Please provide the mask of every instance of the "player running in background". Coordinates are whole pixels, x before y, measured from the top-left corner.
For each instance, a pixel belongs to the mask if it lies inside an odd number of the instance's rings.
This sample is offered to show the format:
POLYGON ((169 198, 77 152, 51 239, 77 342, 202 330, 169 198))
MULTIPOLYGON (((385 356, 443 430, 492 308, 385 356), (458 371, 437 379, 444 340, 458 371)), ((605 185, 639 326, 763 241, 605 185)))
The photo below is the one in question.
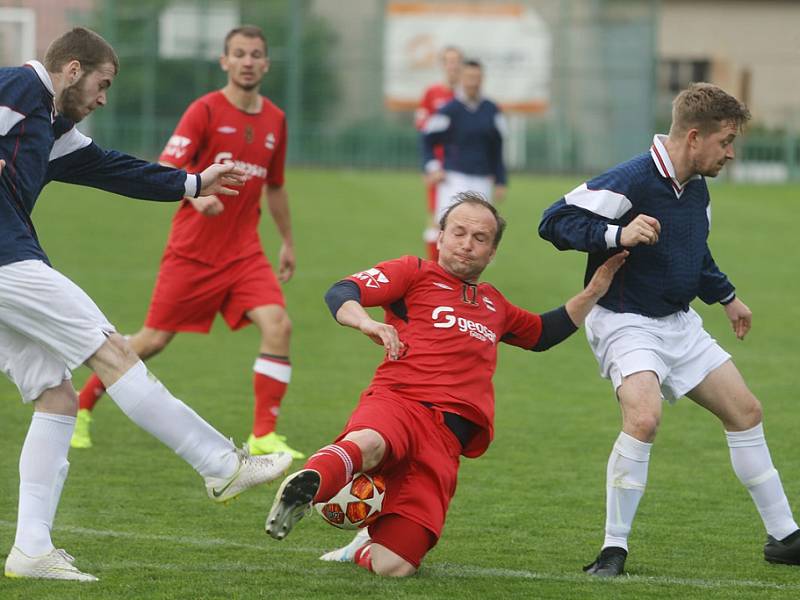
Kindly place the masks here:
POLYGON ((495 103, 483 97, 481 93, 483 70, 480 62, 469 60, 463 63, 460 86, 454 99, 447 103, 428 119, 422 133, 423 155, 423 167, 429 183, 436 186, 435 221, 439 221, 458 193, 465 191, 475 191, 490 200, 501 201, 506 195, 507 175, 503 157, 503 140, 506 130, 505 119, 495 103), (444 161, 435 156, 435 148, 440 145, 444 148, 444 161))
POLYGON ((622 414, 622 430, 615 442, 607 465, 607 509, 605 539, 598 558, 584 570, 599 577, 623 574, 632 522, 646 485, 650 451, 661 417, 664 398, 672 402, 685 395, 716 416, 724 427, 734 472, 751 494, 769 536, 763 553, 767 562, 800 564, 800 535, 764 437, 761 405, 748 388, 730 357, 703 328, 702 321, 689 304, 698 297, 708 304, 721 304, 738 339, 743 339, 751 327, 751 311, 737 296, 732 284, 716 265, 707 244, 710 222, 710 199, 705 177, 715 177, 734 153, 734 140, 751 114, 743 104, 714 85, 698 83, 681 92, 674 100, 669 136, 655 135, 651 149, 574 189, 545 211, 538 233, 561 250, 575 249, 589 253, 586 277, 612 253, 628 247, 631 255, 586 321, 586 334, 604 377, 612 381, 622 414))
MULTIPOLYGON (((433 84, 426 89, 418 107, 415 112, 415 126, 418 131, 422 132, 429 118, 443 106, 453 99, 456 87, 460 82, 463 59, 463 54, 461 50, 453 46, 446 46, 441 54, 442 62, 446 82, 433 84)), ((436 261, 438 257, 437 243, 438 235, 438 225, 435 213, 436 205, 436 183, 428 182, 426 177, 428 224, 423 235, 429 260, 436 261)), ((442 163, 444 159, 444 148, 441 144, 433 147, 433 156, 442 163)))
POLYGON ((20 454, 18 518, 14 544, 5 561, 5 576, 12 577, 96 581, 95 577, 77 569, 71 556, 52 544, 51 531, 69 465, 67 458, 78 402, 71 380, 71 370, 85 363, 104 382, 112 399, 131 420, 172 449, 204 477, 209 498, 220 503, 253 486, 272 480, 287 469, 292 459, 287 453, 253 458, 219 433, 182 402, 174 397, 144 366, 129 345, 81 288, 52 268, 38 240, 30 215, 40 192, 49 181, 86 185, 133 197, 165 201, 210 194, 235 195, 226 185, 243 183, 243 172, 230 165, 210 165, 201 175, 150 163, 113 151, 103 150, 76 129, 75 124, 106 103, 107 93, 120 67, 115 51, 102 37, 85 28, 76 28, 57 38, 48 48, 43 64, 32 60, 22 67, 0 69, 0 180, 0 369, 16 384, 24 402, 32 402, 34 413, 20 454))
MULTIPOLYGON (((244 25, 227 33, 220 65, 229 78, 225 87, 199 98, 188 107, 159 159, 165 165, 199 170, 216 163, 234 163, 246 172, 246 182, 239 195, 231 199, 209 196, 185 199, 175 215, 144 327, 129 339, 132 348, 144 361, 163 350, 178 332, 208 333, 218 311, 233 331, 255 322, 261 333, 259 353, 253 366, 254 418, 248 445, 251 453, 289 452, 296 459, 305 455, 289 447, 275 429, 279 409, 291 376, 289 353, 291 327, 279 281, 287 282, 294 272, 295 262, 287 193, 284 184, 287 131, 284 113, 258 91, 261 81, 269 68, 266 41, 260 28, 244 25), (277 279, 263 251, 258 231, 262 193, 265 188, 268 207, 282 240, 277 279)), ((100 379, 93 375, 80 391, 80 407, 72 447, 90 448, 91 411, 105 389, 100 379)))
POLYGON ((466 191, 442 216, 438 263, 409 256, 384 262, 335 284, 325 298, 338 323, 358 330, 386 349, 386 356, 337 441, 315 453, 301 470, 284 479, 266 522, 268 534, 282 540, 313 502, 326 502, 359 472, 379 472, 386 482, 386 492, 380 517, 368 527, 369 539, 359 535, 346 547, 323 559, 350 560, 381 575, 406 576, 415 573, 427 552, 437 543, 455 489, 460 456, 477 457, 484 453, 493 436, 494 398, 492 383, 499 341, 533 351, 543 351, 571 336, 607 288, 626 254, 617 254, 598 270, 584 290, 559 308, 539 316, 513 305, 489 283, 479 283, 479 277, 495 254, 506 224, 493 206, 476 193, 466 191), (383 306, 385 313, 385 324, 369 318, 364 306, 383 306))

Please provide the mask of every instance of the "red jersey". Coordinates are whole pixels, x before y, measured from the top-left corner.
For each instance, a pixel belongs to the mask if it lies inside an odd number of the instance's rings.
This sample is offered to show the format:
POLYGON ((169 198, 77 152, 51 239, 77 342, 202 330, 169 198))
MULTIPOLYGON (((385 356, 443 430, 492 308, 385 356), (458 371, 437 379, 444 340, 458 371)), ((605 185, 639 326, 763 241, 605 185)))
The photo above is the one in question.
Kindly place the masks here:
POLYGON ((231 104, 221 91, 214 91, 196 100, 186 110, 159 159, 192 172, 200 172, 211 164, 233 162, 246 173, 246 183, 240 188, 238 196, 219 196, 225 207, 221 214, 209 217, 195 210, 189 201, 184 199, 175 215, 167 246, 177 255, 211 265, 219 265, 263 251, 258 231, 262 190, 265 184, 278 187, 283 186, 287 131, 284 113, 266 98, 262 97, 262 110, 256 114, 246 113, 231 104))
MULTIPOLYGON (((422 131, 429 117, 437 111, 448 102, 454 98, 454 90, 447 85, 439 83, 430 86, 426 90, 415 113, 415 126, 418 131, 422 131)), ((443 146, 436 146, 434 149, 434 156, 441 161, 444 156, 444 150, 443 146)))
POLYGON ((371 386, 388 387, 409 400, 429 403, 445 411, 456 413, 476 424, 481 429, 463 453, 469 457, 483 454, 493 436, 494 398, 492 379, 496 366, 498 342, 502 342, 528 349, 537 343, 541 334, 541 317, 509 303, 498 290, 488 283, 469 284, 450 274, 436 263, 411 256, 401 258, 384 262, 348 278, 360 287, 362 306, 383 306, 385 313, 385 322, 395 327, 405 347, 404 355, 398 360, 385 359, 376 370, 371 386))

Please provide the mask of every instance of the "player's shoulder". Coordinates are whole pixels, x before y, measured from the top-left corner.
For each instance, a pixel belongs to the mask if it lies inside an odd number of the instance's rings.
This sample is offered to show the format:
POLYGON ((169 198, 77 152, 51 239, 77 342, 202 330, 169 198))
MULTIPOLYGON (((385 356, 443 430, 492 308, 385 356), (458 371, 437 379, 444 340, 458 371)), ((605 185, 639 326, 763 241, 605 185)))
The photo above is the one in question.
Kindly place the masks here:
POLYGON ((616 165, 605 172, 587 181, 587 188, 593 190, 604 189, 612 191, 628 196, 632 192, 651 182, 658 174, 649 152, 644 152, 616 165))
POLYGON ((262 101, 262 114, 267 114, 273 117, 277 117, 281 119, 285 118, 285 112, 267 97, 262 95, 261 97, 262 101))
POLYGON ((46 85, 32 66, 25 65, 20 67, 8 67, 0 68, 0 89, 3 93, 3 104, 14 103, 9 108, 14 109, 24 108, 19 105, 31 104, 42 96, 36 93, 46 91, 46 85))

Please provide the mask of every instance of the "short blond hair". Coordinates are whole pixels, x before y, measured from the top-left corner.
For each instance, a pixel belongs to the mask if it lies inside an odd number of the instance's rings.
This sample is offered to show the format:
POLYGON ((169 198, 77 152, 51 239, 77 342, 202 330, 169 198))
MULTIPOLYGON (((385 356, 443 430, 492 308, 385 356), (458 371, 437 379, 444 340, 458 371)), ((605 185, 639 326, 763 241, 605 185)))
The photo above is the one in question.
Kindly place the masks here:
POLYGON ((740 130, 751 117, 750 112, 746 105, 717 86, 709 83, 700 82, 691 84, 677 95, 672 104, 672 123, 669 134, 683 134, 692 129, 698 129, 703 135, 717 131, 727 122, 735 125, 740 130))
POLYGON ((87 73, 91 73, 106 64, 111 64, 116 75, 119 71, 119 60, 112 46, 99 34, 89 29, 82 27, 76 27, 62 35, 52 42, 46 51, 43 63, 46 69, 52 73, 56 73, 65 65, 73 60, 79 61, 83 70, 87 73))

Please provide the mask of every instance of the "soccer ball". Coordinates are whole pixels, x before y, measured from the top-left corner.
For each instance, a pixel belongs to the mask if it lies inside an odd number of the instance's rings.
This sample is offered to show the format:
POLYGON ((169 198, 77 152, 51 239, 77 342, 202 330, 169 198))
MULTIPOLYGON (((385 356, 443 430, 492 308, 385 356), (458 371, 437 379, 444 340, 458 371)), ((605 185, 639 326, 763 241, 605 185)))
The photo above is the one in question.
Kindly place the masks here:
POLYGON ((379 475, 370 475, 363 473, 359 473, 333 497, 326 502, 319 502, 314 505, 316 509, 326 522, 338 528, 350 530, 365 527, 374 521, 380 512, 385 494, 385 484, 383 478, 379 475))

